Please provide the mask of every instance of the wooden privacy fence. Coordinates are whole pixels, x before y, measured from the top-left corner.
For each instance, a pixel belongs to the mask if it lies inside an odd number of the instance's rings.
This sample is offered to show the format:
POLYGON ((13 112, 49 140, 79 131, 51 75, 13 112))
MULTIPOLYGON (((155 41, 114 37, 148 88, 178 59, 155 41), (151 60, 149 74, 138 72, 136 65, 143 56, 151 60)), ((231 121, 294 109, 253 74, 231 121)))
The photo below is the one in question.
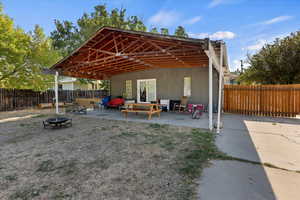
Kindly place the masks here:
POLYGON ((224 112, 236 113, 248 115, 273 116, 274 117, 278 116, 285 117, 294 117, 298 114, 300 114, 300 84, 293 85, 260 85, 254 86, 232 85, 224 85, 224 112))
MULTIPOLYGON (((54 103, 55 94, 54 90, 50 90, 43 92, 38 92, 30 90, 7 89, 0 89, 0 111, 9 111, 27 108, 36 106, 41 103, 54 103)), ((59 93, 59 102, 73 102, 77 98, 87 98, 102 97, 107 95, 109 93, 105 90, 73 90, 75 91, 69 90, 60 90, 59 93)))

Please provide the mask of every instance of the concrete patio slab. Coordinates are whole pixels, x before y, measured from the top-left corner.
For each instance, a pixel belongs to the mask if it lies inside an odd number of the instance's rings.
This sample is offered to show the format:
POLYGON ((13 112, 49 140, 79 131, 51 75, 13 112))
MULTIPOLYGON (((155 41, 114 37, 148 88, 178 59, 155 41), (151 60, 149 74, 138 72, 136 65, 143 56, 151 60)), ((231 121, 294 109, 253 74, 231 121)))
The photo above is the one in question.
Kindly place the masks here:
POLYGON ((300 121, 293 119, 272 118, 258 117, 246 117, 238 115, 224 115, 224 128, 221 133, 217 138, 217 146, 224 152, 232 156, 253 161, 272 164, 278 167, 290 170, 300 171, 300 121))
POLYGON ((147 120, 147 115, 143 114, 138 114, 137 116, 134 112, 129 114, 127 120, 120 111, 114 110, 105 110, 103 111, 92 111, 88 112, 88 115, 91 116, 99 118, 117 120, 124 120, 138 122, 150 123, 167 124, 171 125, 184 126, 197 128, 208 129, 208 117, 207 113, 204 113, 200 119, 192 119, 191 114, 187 113, 169 112, 163 112, 161 113, 161 117, 159 118, 155 115, 154 114, 151 120, 147 120))
POLYGON ((287 200, 298 199, 299 195, 300 173, 290 172, 282 170, 242 162, 232 161, 213 161, 211 167, 204 169, 203 175, 199 183, 199 200, 242 200, 287 200))

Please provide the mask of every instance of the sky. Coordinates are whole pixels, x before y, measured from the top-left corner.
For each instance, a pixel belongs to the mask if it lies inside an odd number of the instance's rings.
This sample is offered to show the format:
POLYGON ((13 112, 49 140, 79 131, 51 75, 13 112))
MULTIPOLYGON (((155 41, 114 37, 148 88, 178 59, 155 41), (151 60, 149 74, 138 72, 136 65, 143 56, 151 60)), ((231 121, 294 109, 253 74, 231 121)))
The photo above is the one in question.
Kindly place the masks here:
POLYGON ((35 24, 39 24, 45 31, 49 35, 55 29, 54 22, 55 19, 64 20, 69 20, 75 22, 85 12, 91 12, 94 6, 101 4, 106 4, 109 9, 116 8, 126 8, 128 16, 137 15, 142 19, 148 28, 155 26, 159 28, 164 27, 169 28, 171 34, 178 25, 183 25, 190 37, 199 38, 204 38, 208 37, 214 40, 224 40, 227 46, 231 72, 240 68, 240 60, 246 58, 248 54, 253 54, 259 50, 264 44, 271 43, 274 39, 284 37, 295 31, 300 31, 300 0, 28 0, 24 1, 16 0, 0 0, 3 4, 5 13, 14 19, 16 25, 28 31, 33 30, 35 24))

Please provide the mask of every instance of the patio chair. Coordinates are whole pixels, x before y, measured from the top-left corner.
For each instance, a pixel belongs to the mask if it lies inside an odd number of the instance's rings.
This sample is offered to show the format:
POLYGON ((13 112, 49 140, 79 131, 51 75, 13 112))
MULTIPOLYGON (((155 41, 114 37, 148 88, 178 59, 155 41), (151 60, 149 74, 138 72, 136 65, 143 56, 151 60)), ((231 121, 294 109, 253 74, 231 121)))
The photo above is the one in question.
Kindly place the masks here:
POLYGON ((162 111, 169 111, 170 109, 170 100, 168 99, 161 99, 160 102, 161 108, 162 106, 162 111))
POLYGON ((204 105, 202 104, 188 104, 188 112, 192 114, 192 118, 195 119, 200 119, 200 117, 201 117, 204 110, 204 105))
POLYGON ((174 111, 178 110, 179 112, 183 111, 184 112, 186 111, 188 102, 188 98, 187 96, 183 96, 181 99, 180 104, 174 104, 173 111, 174 111))
POLYGON ((111 96, 107 96, 103 98, 101 102, 98 103, 99 107, 99 109, 104 110, 102 109, 107 108, 108 104, 111 99, 111 96))

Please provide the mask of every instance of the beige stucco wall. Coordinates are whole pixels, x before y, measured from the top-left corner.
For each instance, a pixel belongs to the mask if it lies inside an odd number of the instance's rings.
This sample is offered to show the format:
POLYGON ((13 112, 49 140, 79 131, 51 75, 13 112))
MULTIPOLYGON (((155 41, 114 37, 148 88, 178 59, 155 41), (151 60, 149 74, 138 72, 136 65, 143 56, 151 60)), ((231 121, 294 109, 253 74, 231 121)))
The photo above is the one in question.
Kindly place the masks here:
MULTIPOLYGON (((135 72, 126 73, 118 75, 111 77, 111 94, 113 97, 117 96, 121 96, 125 90, 125 80, 132 80, 133 88, 133 98, 136 99, 137 95, 137 79, 151 79, 156 78, 157 99, 164 99, 179 100, 183 95, 184 77, 192 77, 192 92, 191 96, 189 100, 190 103, 199 103, 208 104, 208 68, 197 68, 160 68, 151 70, 135 72)), ((217 103, 218 85, 218 74, 214 70, 214 83, 213 81, 214 89, 214 104, 217 103)))

